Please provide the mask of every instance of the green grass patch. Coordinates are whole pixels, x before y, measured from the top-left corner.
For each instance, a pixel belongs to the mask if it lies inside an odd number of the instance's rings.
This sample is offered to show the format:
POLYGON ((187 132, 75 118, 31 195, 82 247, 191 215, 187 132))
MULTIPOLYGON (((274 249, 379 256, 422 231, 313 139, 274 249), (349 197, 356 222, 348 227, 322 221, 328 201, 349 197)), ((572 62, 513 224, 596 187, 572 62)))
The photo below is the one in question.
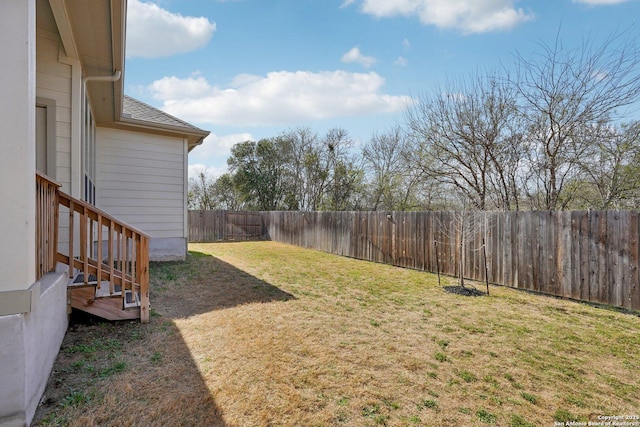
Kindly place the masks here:
POLYGON ((447 357, 444 353, 438 352, 436 354, 435 352, 434 358, 439 362, 445 362, 449 359, 447 357))
POLYGON ((491 424, 495 424, 497 419, 496 415, 493 414, 484 409, 480 408, 476 413, 477 418, 484 423, 491 424))
POLYGON ((527 401, 535 405, 538 401, 538 398, 535 396, 531 394, 524 392, 522 392, 521 395, 522 398, 527 401))
POLYGON ((519 415, 514 414, 511 417, 509 425, 511 427, 536 427, 535 425, 527 421, 522 417, 519 415))

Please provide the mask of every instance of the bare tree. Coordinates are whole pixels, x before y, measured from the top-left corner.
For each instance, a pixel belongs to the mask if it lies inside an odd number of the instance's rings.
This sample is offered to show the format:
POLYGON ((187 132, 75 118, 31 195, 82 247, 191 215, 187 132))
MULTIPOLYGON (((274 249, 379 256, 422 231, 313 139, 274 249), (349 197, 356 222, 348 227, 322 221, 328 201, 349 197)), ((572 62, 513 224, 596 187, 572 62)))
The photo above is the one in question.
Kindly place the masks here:
POLYGON ((484 210, 491 207, 508 210, 518 208, 518 192, 516 186, 516 175, 522 152, 521 148, 523 143, 522 130, 517 125, 516 92, 502 79, 491 75, 484 77, 477 75, 468 79, 455 82, 431 95, 423 95, 417 103, 409 108, 407 116, 410 133, 415 140, 414 162, 427 176, 452 186, 462 193, 475 209, 484 210))
POLYGON ((579 160, 581 173, 578 183, 577 197, 584 207, 602 210, 607 209, 633 208, 637 207, 640 191, 640 165, 638 161, 640 157, 640 121, 615 127, 608 123, 600 124, 584 129, 584 138, 591 141, 587 154, 579 160))
POLYGON ((328 210, 333 210, 337 211, 360 208, 355 201, 358 196, 361 189, 360 185, 362 181, 362 170, 358 165, 358 158, 353 152, 354 142, 349 136, 345 129, 335 128, 328 131, 323 141, 326 152, 328 163, 328 182, 326 186, 321 208, 328 210))
POLYGON ((188 205, 190 209, 195 209, 208 210, 216 208, 214 189, 215 179, 204 169, 197 169, 194 176, 189 179, 188 188, 188 205))
POLYGON ((453 241, 457 247, 454 251, 458 253, 458 278, 459 290, 466 295, 472 295, 474 290, 468 288, 465 284, 465 267, 467 264, 467 255, 474 252, 482 252, 484 265, 486 288, 486 294, 489 295, 487 259, 486 257, 485 242, 483 236, 486 231, 485 212, 481 212, 476 210, 468 210, 467 200, 463 198, 460 202, 462 206, 462 210, 450 211, 445 213, 446 223, 436 216, 436 221, 440 230, 440 235, 445 237, 445 241, 435 241, 436 250, 439 245, 450 245, 453 241))
POLYGON ((328 153, 323 148, 323 143, 316 133, 312 132, 310 128, 301 127, 285 132, 280 139, 286 142, 286 146, 289 151, 290 166, 293 179, 293 186, 299 210, 312 211, 317 210, 320 204, 327 185, 329 176, 328 153))
POLYGON ((400 127, 396 126, 385 133, 375 133, 370 140, 363 148, 361 153, 365 175, 368 185, 368 206, 374 210, 409 210, 411 201, 415 196, 415 190, 419 181, 412 179, 415 175, 411 171, 407 164, 409 146, 405 135, 400 127))
POLYGON ((526 151, 529 162, 528 168, 531 172, 525 188, 533 208, 554 210, 566 207, 575 195, 564 192, 566 184, 575 179, 579 169, 579 161, 589 148, 588 142, 579 138, 580 132, 586 128, 615 118, 621 108, 628 106, 637 100, 640 94, 640 52, 632 38, 626 39, 623 34, 615 34, 596 47, 590 39, 585 39, 579 48, 565 48, 557 35, 554 45, 540 44, 541 51, 529 59, 517 54, 518 70, 513 83, 518 92, 520 100, 520 110, 527 122, 529 146, 526 151))

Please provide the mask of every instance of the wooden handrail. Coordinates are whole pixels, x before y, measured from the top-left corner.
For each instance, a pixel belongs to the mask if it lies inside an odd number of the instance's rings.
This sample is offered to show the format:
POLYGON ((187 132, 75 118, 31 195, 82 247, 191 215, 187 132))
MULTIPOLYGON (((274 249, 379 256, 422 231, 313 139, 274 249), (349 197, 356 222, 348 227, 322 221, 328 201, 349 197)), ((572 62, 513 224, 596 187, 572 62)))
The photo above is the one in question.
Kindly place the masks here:
POLYGON ((99 288, 108 284, 108 293, 103 288, 101 296, 121 295, 125 306, 128 292, 131 298, 140 297, 140 315, 142 323, 147 323, 149 319, 149 268, 148 247, 149 236, 142 231, 118 219, 88 203, 77 199, 61 191, 58 191, 58 204, 67 209, 68 219, 66 224, 68 231, 68 244, 67 253, 58 252, 57 257, 58 261, 70 266, 70 278, 77 272, 82 272, 82 285, 89 286, 94 280, 99 288))
POLYGON ((123 300, 123 310, 127 305, 127 295, 135 302, 138 294, 141 323, 149 322, 149 236, 141 230, 129 225, 92 205, 60 191, 60 185, 45 175, 36 173, 36 278, 40 279, 43 275, 55 269, 57 261, 68 265, 70 278, 75 277, 77 273, 82 273, 82 286, 94 285, 101 289, 98 296, 121 296, 123 300), (67 245, 59 245, 59 227, 68 229, 67 245), (65 215, 60 215, 60 206, 66 209, 65 215), (102 287, 108 285, 108 292, 102 287))
POLYGON ((56 256, 58 249, 58 229, 59 207, 57 195, 60 185, 45 175, 37 172, 36 177, 36 281, 40 279, 47 273, 55 269, 56 265, 56 256))
POLYGON ((36 279, 55 269, 57 261, 68 265, 70 278, 74 277, 76 273, 82 273, 82 285, 89 286, 92 281, 99 287, 108 283, 108 293, 102 288, 100 296, 111 296, 120 295, 123 300, 123 310, 127 304, 127 294, 134 301, 139 294, 140 319, 143 324, 149 322, 149 236, 140 230, 87 203, 60 191, 60 185, 45 175, 36 172, 36 279), (67 228, 68 232, 67 247, 60 252, 59 237, 59 227, 67 228), (66 208, 68 215, 60 215, 60 206, 66 208))

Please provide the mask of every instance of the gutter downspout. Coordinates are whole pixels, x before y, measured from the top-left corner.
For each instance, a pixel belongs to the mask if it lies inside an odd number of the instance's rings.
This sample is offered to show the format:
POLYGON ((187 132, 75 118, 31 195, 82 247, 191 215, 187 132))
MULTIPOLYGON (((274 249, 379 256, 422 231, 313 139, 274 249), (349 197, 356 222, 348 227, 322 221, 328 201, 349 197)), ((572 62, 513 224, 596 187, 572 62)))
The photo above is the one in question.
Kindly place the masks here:
MULTIPOLYGON (((85 170, 88 166, 81 161, 86 157, 84 151, 87 149, 85 141, 86 141, 85 125, 87 99, 87 83, 92 82, 116 82, 122 77, 122 70, 115 70, 114 74, 110 76, 86 76, 82 78, 82 89, 81 122, 81 134, 80 171, 80 199, 84 200, 83 194, 86 194, 85 181, 85 170)), ((92 162, 92 169, 95 170, 95 151, 94 154, 93 159, 86 159, 92 162)), ((114 117, 114 120, 118 120, 118 117, 114 117)))
POLYGON ((93 82, 97 81, 102 82, 115 82, 119 80, 121 78, 122 72, 121 70, 116 70, 112 76, 89 76, 83 77, 83 89, 87 90, 86 89, 86 83, 89 82, 93 82))

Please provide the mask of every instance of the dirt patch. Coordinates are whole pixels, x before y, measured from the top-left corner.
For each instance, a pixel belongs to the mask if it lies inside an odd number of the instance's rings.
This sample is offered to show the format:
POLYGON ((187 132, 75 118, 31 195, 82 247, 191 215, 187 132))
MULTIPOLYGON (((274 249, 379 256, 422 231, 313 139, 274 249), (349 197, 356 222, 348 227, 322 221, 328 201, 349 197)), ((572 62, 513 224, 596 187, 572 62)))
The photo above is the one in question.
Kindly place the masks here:
POLYGON ((444 286, 443 288, 446 292, 458 295, 465 296, 474 296, 472 297, 484 296, 487 294, 473 287, 456 285, 458 286, 444 286))

